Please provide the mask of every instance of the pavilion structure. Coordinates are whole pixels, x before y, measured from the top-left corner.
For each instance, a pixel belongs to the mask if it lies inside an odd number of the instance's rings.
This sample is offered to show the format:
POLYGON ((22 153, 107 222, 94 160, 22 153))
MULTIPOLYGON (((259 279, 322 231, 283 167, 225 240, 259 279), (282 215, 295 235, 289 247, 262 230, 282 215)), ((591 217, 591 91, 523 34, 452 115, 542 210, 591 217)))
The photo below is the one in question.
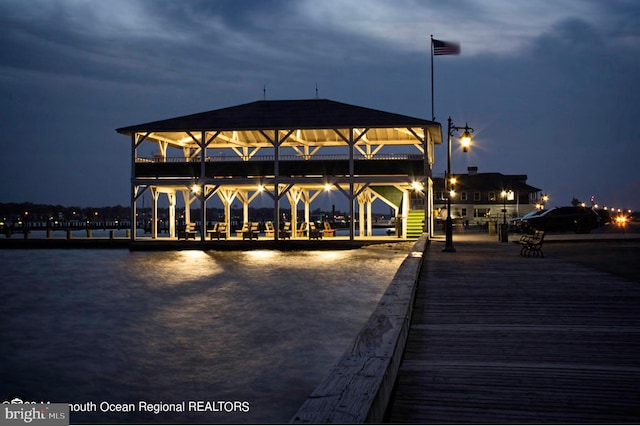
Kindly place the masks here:
MULTIPOLYGON (((350 217, 354 219, 355 203, 359 204, 359 224, 359 237, 371 235, 371 203, 378 199, 392 207, 397 217, 402 218, 402 237, 411 236, 410 214, 419 225, 418 233, 428 232, 433 223, 432 212, 432 168, 434 160, 434 145, 442 142, 440 123, 323 99, 306 100, 266 100, 174 118, 120 128, 116 131, 131 138, 131 199, 132 219, 137 217, 137 204, 144 193, 150 194, 152 201, 151 238, 158 238, 158 200, 160 196, 167 196, 169 208, 169 235, 175 237, 175 214, 178 195, 185 203, 185 221, 198 223, 201 240, 206 239, 207 203, 217 196, 224 206, 225 218, 229 230, 232 202, 242 202, 244 221, 248 221, 250 203, 261 193, 266 193, 273 201, 274 211, 273 224, 280 224, 280 204, 286 197, 291 207, 291 222, 310 221, 310 205, 323 191, 337 190, 349 201, 350 217), (199 203, 200 218, 190 218, 190 208, 193 202, 199 203), (300 204, 304 206, 304 218, 297 218, 300 204)), ((350 220, 350 240, 356 236, 354 220, 350 220)), ((136 220, 132 220, 131 239, 136 240, 136 220)), ((279 239, 277 231, 272 238, 279 239)))

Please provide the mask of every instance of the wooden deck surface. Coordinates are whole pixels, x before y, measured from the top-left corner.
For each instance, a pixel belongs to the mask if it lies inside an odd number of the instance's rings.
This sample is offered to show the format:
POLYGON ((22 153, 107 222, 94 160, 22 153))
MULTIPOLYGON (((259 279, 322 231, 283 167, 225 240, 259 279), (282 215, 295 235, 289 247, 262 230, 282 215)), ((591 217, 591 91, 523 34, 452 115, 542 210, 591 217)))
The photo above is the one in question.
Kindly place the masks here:
POLYGON ((514 243, 477 242, 456 242, 457 253, 441 253, 443 243, 433 242, 427 251, 418 287, 414 314, 394 396, 390 404, 388 419, 389 423, 449 424, 600 423, 613 424, 640 423, 640 284, 553 258, 521 258, 514 243))

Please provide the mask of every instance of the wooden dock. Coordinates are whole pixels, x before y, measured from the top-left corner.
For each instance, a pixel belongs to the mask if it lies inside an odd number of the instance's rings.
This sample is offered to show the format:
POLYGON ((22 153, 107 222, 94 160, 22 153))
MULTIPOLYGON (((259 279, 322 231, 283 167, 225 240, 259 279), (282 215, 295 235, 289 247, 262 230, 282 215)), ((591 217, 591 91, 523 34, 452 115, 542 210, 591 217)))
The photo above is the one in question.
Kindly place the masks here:
POLYGON ((553 258, 521 258, 514 244, 476 242, 456 242, 457 253, 441 253, 442 243, 433 241, 428 249, 420 276, 412 322, 394 396, 390 402, 387 418, 389 423, 456 424, 604 423, 609 424, 640 423, 640 283, 553 258))
POLYGON ((198 238, 194 240, 178 240, 174 238, 140 238, 135 241, 125 238, 87 238, 81 237, 68 239, 62 238, 24 238, 15 236, 11 238, 0 237, 0 249, 128 249, 132 251, 160 251, 193 250, 236 251, 261 250, 280 250, 284 251, 307 250, 350 250, 372 245, 404 243, 410 244, 416 241, 389 236, 358 237, 351 241, 348 236, 340 236, 315 240, 311 240, 307 238, 299 238, 274 241, 271 237, 262 236, 257 239, 249 240, 233 237, 227 239, 202 241, 198 238))

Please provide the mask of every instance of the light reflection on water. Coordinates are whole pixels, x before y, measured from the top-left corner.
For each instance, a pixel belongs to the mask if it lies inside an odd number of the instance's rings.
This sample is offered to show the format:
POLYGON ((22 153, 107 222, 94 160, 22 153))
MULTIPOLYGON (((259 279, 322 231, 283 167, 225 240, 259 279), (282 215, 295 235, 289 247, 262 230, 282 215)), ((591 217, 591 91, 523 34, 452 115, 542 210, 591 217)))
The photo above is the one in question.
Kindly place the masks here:
POLYGON ((122 250, 66 250, 0 251, 0 300, 6 301, 0 311, 0 398, 4 400, 17 393, 30 400, 61 402, 112 402, 249 401, 250 413, 128 413, 71 414, 73 423, 286 423, 354 338, 374 308, 408 250, 397 246, 344 251, 282 252, 265 250, 240 252, 211 252, 193 251, 134 253, 122 250))

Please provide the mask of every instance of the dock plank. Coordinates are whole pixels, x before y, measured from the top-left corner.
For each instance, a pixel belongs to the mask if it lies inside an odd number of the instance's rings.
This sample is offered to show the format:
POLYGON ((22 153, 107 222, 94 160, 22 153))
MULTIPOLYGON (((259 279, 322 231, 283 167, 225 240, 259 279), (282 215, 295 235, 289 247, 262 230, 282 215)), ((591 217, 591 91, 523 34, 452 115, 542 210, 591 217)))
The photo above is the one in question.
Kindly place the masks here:
POLYGON ((640 284, 582 266, 550 258, 520 258, 513 249, 497 243, 457 243, 457 253, 441 253, 441 244, 433 243, 427 251, 419 282, 411 325, 395 392, 388 414, 388 422, 429 424, 472 423, 640 423, 640 284))

